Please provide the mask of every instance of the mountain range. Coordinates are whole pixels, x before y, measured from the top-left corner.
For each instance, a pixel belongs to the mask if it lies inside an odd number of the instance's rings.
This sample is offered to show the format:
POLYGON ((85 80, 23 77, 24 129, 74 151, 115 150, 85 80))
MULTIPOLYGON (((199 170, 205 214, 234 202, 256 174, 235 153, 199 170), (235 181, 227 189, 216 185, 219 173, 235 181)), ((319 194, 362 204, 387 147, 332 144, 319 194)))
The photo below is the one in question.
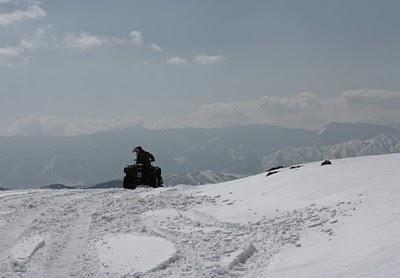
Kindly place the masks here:
POLYGON ((37 188, 47 184, 57 184, 91 186, 110 180, 122 180, 124 165, 132 163, 133 157, 131 151, 135 145, 141 145, 147 150, 152 152, 156 158, 156 164, 162 168, 164 177, 170 176, 177 180, 187 180, 189 172, 210 170, 221 173, 233 173, 239 175, 250 175, 264 170, 265 158, 283 148, 295 148, 342 143, 353 139, 364 140, 383 133, 395 133, 397 129, 388 126, 360 123, 351 124, 347 123, 331 123, 318 130, 306 130, 264 125, 248 125, 208 129, 202 128, 187 128, 152 130, 137 126, 125 129, 107 131, 94 134, 67 137, 53 136, 18 136, 0 137, 0 186, 13 189, 24 188, 37 188))
POLYGON ((395 153, 400 152, 400 133, 391 133, 389 134, 381 134, 366 140, 353 140, 335 145, 317 146, 312 146, 296 148, 284 148, 264 158, 264 167, 266 168, 275 167, 279 165, 283 165, 286 166, 296 164, 328 159, 334 159, 350 157, 395 153))
POLYGON ((193 171, 180 173, 172 174, 167 175, 164 179, 165 185, 170 186, 182 184, 189 185, 197 185, 210 184, 219 183, 236 179, 244 177, 242 176, 244 175, 225 173, 208 170, 197 171, 193 171))

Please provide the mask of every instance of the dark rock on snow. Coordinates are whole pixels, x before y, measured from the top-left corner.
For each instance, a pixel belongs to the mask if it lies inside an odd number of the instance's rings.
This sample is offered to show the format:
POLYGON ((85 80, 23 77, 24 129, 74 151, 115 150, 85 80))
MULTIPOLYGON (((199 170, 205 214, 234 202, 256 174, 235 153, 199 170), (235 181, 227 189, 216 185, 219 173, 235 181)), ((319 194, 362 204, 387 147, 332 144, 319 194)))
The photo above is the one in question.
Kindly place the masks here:
POLYGON ((266 176, 267 177, 274 174, 279 173, 279 171, 269 171, 266 176))
POLYGON ((280 169, 285 168, 285 166, 274 166, 276 167, 271 167, 271 168, 267 170, 267 172, 274 171, 280 169))
POLYGON ((330 165, 333 163, 329 160, 326 160, 322 162, 321 165, 322 166, 326 165, 330 165))

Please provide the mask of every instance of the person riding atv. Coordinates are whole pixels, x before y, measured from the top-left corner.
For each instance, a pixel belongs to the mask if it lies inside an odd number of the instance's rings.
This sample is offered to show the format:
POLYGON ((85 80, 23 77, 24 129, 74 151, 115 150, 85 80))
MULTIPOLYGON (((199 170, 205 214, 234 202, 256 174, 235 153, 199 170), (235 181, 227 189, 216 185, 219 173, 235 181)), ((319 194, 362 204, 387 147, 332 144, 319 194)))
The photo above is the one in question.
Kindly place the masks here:
POLYGON ((151 165, 151 162, 154 162, 155 160, 154 156, 149 152, 145 151, 141 146, 136 146, 132 152, 132 153, 136 153, 136 164, 132 165, 129 165, 124 168, 125 176, 123 182, 123 188, 130 189, 135 189, 139 185, 146 185, 150 186, 154 188, 158 187, 162 187, 163 181, 161 174, 161 168, 151 165))
POLYGON ((154 155, 149 152, 145 151, 141 146, 136 146, 132 152, 132 153, 136 153, 136 163, 140 163, 144 165, 145 167, 150 168, 151 166, 151 162, 154 162, 155 160, 154 155))

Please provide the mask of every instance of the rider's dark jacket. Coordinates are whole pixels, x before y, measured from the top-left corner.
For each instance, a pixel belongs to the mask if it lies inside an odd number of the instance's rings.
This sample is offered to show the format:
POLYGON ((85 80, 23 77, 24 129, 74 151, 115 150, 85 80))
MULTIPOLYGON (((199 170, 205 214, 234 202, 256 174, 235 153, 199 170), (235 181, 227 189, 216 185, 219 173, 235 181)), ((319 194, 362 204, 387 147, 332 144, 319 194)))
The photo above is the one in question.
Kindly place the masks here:
POLYGON ((151 162, 154 162, 155 160, 154 155, 149 152, 146 151, 142 149, 137 151, 137 163, 141 163, 142 164, 146 167, 150 167, 151 166, 151 162))

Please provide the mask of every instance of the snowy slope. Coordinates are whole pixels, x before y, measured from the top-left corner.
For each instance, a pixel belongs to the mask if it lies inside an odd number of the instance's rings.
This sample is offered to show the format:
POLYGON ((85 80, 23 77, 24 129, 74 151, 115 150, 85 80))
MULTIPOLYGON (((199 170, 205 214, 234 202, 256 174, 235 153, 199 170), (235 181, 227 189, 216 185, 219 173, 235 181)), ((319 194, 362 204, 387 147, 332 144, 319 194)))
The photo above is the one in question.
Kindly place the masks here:
POLYGON ((384 134, 378 135, 366 140, 353 140, 335 145, 302 147, 298 148, 286 148, 278 151, 268 156, 264 157, 263 162, 265 169, 280 165, 289 165, 327 159, 333 159, 349 157, 395 153, 400 152, 400 133, 393 134, 384 134))
POLYGON ((281 169, 278 173, 266 177, 265 173, 255 176, 218 184, 192 187, 180 186, 174 188, 154 189, 140 188, 131 192, 118 189, 94 190, 40 190, 0 192, 0 273, 7 277, 119 277, 123 276, 176 277, 244 276, 249 277, 400 277, 400 236, 400 173, 398 169, 400 154, 392 154, 333 160, 333 165, 321 167, 319 163, 311 163, 295 169, 281 169))

